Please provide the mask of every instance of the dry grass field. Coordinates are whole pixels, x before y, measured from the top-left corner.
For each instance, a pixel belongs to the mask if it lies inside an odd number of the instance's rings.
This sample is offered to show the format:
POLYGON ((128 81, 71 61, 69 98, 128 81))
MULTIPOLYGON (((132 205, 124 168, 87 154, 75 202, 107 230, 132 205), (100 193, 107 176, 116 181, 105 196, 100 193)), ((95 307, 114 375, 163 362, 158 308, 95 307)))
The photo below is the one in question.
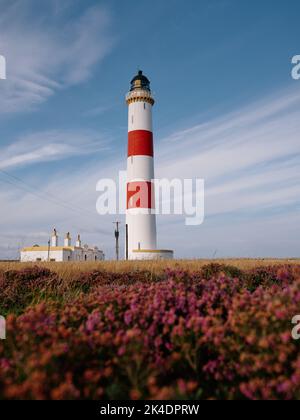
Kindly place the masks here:
POLYGON ((90 272, 95 270, 100 271, 104 271, 112 273, 124 273, 142 271, 148 271, 155 274, 161 274, 164 270, 168 269, 189 271, 193 272, 210 263, 224 264, 236 267, 243 270, 252 269, 263 266, 263 267, 270 266, 287 264, 300 265, 300 259, 250 259, 243 258, 239 259, 217 259, 213 260, 209 259, 182 260, 164 261, 123 261, 85 262, 78 263, 74 262, 58 263, 53 262, 45 263, 38 263, 0 262, 0 272, 11 270, 21 270, 28 267, 38 266, 47 268, 56 273, 63 279, 70 280, 76 274, 84 272, 90 272))

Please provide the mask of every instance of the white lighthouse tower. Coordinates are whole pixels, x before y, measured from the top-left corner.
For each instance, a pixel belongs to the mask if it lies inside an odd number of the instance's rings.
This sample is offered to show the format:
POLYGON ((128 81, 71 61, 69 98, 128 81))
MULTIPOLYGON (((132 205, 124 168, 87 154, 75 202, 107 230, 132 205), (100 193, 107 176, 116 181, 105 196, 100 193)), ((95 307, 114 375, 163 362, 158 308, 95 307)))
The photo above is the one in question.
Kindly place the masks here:
POLYGON ((126 257, 129 259, 168 259, 173 258, 173 251, 157 249, 156 217, 155 212, 154 169, 154 155, 152 121, 152 108, 155 102, 150 89, 150 81, 140 70, 137 75, 132 79, 130 92, 126 96, 126 101, 129 107, 128 118, 128 147, 127 170, 127 193, 126 228, 127 226, 126 257))

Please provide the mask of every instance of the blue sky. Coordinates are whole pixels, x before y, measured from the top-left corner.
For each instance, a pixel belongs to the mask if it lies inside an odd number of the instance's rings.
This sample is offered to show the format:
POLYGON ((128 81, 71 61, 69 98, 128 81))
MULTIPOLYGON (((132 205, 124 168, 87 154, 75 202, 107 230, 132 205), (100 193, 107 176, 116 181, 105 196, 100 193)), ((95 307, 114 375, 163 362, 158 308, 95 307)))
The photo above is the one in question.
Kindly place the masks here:
POLYGON ((0 53, 7 59, 7 80, 0 82, 0 258, 16 257, 20 246, 46 242, 51 228, 56 226, 62 236, 69 229, 74 235, 80 231, 85 242, 102 246, 108 257, 113 255, 112 217, 100 217, 95 210, 97 195, 95 188, 98 178, 116 177, 118 170, 126 167, 127 111, 124 99, 131 78, 140 67, 150 77, 156 100, 154 117, 157 177, 204 177, 206 185, 206 216, 203 226, 185 227, 182 216, 160 216, 158 222, 160 247, 174 247, 177 257, 235 257, 299 256, 300 242, 300 82, 291 78, 291 58, 300 53, 299 1, 193 0, 150 1, 140 0, 84 0, 18 0, 0 0, 0 53))

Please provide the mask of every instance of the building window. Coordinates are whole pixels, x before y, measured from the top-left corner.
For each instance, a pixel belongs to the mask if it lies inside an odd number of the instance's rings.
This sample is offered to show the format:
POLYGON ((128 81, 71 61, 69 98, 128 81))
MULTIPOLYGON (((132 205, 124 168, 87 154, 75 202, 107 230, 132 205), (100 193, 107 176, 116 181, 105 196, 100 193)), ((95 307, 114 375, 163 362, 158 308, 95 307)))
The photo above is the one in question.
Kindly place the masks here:
POLYGON ((87 255, 85 255, 85 261, 87 261, 87 255))
POLYGON ((69 257, 68 255, 68 261, 72 260, 71 259, 70 255, 69 257))
POLYGON ((97 256, 95 256, 95 261, 97 261, 97 256))
POLYGON ((56 262, 56 259, 50 259, 50 262, 56 262))
POLYGON ((37 262, 41 262, 43 260, 41 258, 37 258, 36 261, 37 262))

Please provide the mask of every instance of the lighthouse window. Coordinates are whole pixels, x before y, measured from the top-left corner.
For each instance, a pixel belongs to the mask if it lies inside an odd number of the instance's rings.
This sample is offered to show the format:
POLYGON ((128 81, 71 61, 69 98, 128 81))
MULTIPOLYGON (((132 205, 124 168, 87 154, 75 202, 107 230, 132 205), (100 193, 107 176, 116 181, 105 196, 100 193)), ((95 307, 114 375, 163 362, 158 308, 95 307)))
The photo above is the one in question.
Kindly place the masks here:
POLYGON ((144 109, 146 109, 146 103, 144 103, 144 109))
POLYGON ((134 121, 134 118, 132 114, 131 121, 132 119, 132 125, 134 121))

